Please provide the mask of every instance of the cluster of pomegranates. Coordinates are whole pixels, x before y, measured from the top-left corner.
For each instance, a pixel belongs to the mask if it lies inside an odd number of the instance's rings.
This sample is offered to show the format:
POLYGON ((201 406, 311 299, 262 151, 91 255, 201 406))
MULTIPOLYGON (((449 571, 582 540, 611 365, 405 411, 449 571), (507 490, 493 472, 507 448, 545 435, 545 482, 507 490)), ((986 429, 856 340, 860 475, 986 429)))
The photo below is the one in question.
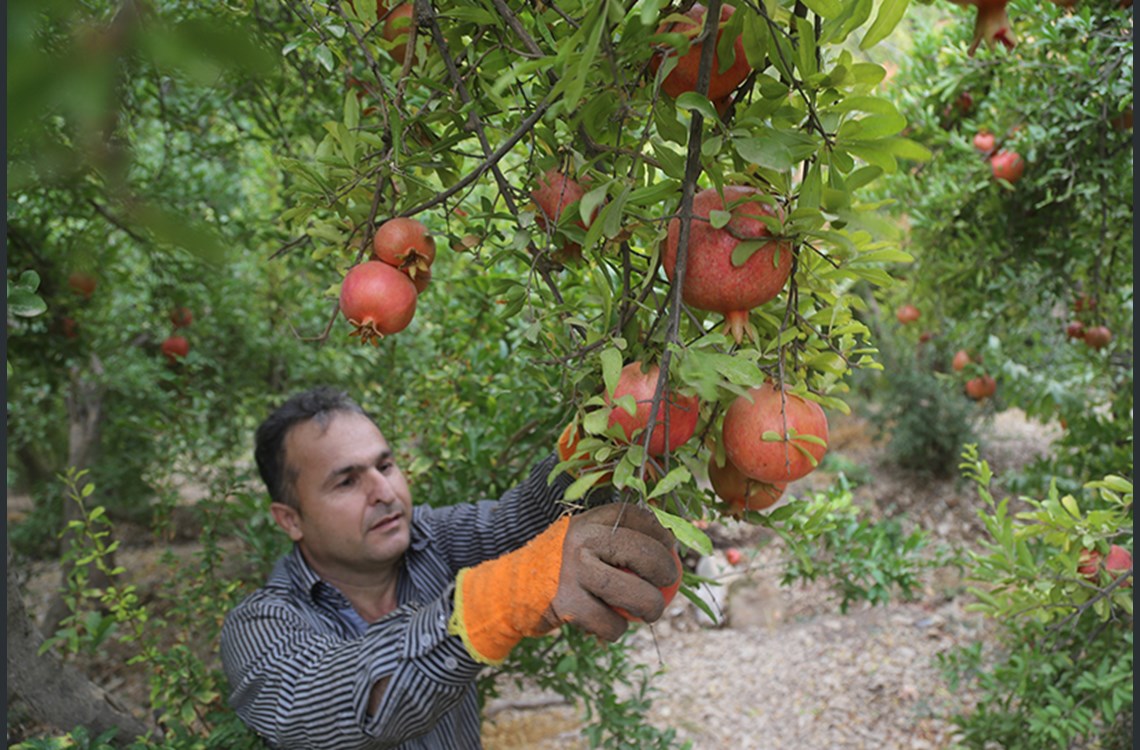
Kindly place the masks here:
POLYGON ((990 163, 992 173, 995 179, 1002 179, 1012 184, 1017 182, 1023 175, 1025 170, 1025 161, 1016 151, 1003 149, 996 150, 996 137, 991 133, 983 129, 978 131, 973 138, 973 145, 990 163))
POLYGON ((169 363, 173 365, 188 355, 190 350, 190 344, 187 338, 178 331, 189 327, 193 321, 192 311, 186 306, 178 306, 172 310, 169 317, 174 329, 170 336, 163 340, 160 346, 161 351, 169 363))
MULTIPOLYGON (((976 374, 966 380, 964 389, 967 395, 975 401, 981 401, 996 394, 997 387, 996 378, 974 366, 971 370, 976 374)), ((981 365, 983 361, 981 355, 971 355, 966 349, 960 349, 954 355, 951 362, 951 367, 954 372, 962 372, 974 365, 981 365)))
POLYGON ((418 295, 426 289, 431 277, 431 267, 436 255, 435 242, 421 222, 407 217, 397 217, 382 223, 374 235, 371 259, 350 268, 342 283, 339 302, 341 312, 353 327, 351 335, 359 337, 363 343, 375 343, 379 338, 402 331, 414 317, 418 295))
POLYGON ((1108 346, 1113 337, 1110 329, 1102 324, 1092 325, 1085 322, 1082 318, 1089 319, 1095 315, 1098 305, 1096 298, 1087 294, 1082 294, 1073 302, 1072 310, 1075 317, 1066 325, 1065 333, 1068 339, 1081 341, 1090 348, 1098 350, 1108 346))

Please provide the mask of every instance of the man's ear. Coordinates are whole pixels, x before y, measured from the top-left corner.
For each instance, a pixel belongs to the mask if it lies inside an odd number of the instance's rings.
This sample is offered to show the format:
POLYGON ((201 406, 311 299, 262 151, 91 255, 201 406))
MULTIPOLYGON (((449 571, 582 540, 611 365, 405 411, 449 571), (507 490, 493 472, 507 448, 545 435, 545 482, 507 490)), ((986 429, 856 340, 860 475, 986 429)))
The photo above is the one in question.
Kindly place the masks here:
POLYGON ((274 502, 269 506, 274 519, 278 526, 295 542, 300 541, 303 536, 300 524, 300 511, 286 504, 274 502))

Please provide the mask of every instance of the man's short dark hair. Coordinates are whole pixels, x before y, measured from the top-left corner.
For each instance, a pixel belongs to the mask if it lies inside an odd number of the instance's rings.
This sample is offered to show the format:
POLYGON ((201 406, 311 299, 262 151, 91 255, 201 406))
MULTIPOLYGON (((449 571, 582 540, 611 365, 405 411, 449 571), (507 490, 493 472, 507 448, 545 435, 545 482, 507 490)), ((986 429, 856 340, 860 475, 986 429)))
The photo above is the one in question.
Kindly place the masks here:
POLYGON ((343 391, 327 386, 319 386, 292 396, 271 413, 258 427, 255 438, 255 457, 259 472, 272 501, 299 508, 298 499, 295 492, 296 471, 287 466, 285 441, 290 430, 296 425, 313 419, 324 428, 337 413, 351 413, 368 416, 358 404, 343 391))

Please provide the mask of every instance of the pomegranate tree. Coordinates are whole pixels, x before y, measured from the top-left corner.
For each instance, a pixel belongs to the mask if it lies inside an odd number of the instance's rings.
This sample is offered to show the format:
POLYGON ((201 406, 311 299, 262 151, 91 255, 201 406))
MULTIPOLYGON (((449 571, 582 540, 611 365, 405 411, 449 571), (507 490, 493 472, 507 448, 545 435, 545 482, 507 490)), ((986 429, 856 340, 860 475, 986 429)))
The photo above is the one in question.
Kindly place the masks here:
POLYGON ((754 479, 773 484, 791 482, 804 476, 814 470, 827 452, 828 426, 826 416, 819 405, 771 382, 767 382, 736 398, 725 413, 722 430, 722 438, 726 456, 742 473, 754 479))
MULTIPOLYGON (((644 437, 641 433, 648 427, 660 374, 660 367, 654 363, 643 369, 640 362, 634 362, 623 367, 611 398, 607 393, 606 402, 612 406, 607 426, 619 425, 627 441, 643 441, 644 437), (633 414, 616 402, 624 396, 633 396, 636 406, 633 414)), ((689 440, 695 432, 699 416, 700 402, 696 396, 685 396, 670 391, 667 410, 663 401, 657 411, 654 428, 647 448, 649 455, 660 456, 667 451, 673 451, 689 440)))
POLYGON ((775 504, 784 493, 786 486, 785 482, 769 483, 754 479, 745 474, 726 458, 723 466, 719 465, 714 455, 708 462, 708 476, 713 489, 717 496, 729 506, 728 514, 739 518, 746 511, 756 511, 763 510, 775 504))
POLYGON ((384 222, 377 230, 373 239, 373 259, 383 262, 401 270, 414 280, 417 276, 428 272, 436 256, 435 240, 428 234, 425 226, 417 220, 405 217, 397 217, 384 222))
POLYGON ((350 335, 359 336, 363 343, 375 343, 376 339, 402 331, 411 322, 416 308, 417 292, 414 284, 408 276, 396 268, 380 261, 366 261, 351 268, 343 280, 340 295, 340 309, 354 329, 350 335))
MULTIPOLYGON (((722 72, 719 54, 714 54, 707 97, 711 102, 722 100, 734 91, 750 74, 751 68, 745 56, 742 37, 738 35, 733 44, 734 58, 732 64, 722 72)), ((679 58, 676 65, 663 81, 661 88, 668 95, 675 98, 686 92, 696 91, 702 44, 692 45, 687 52, 679 58)), ((681 33, 692 39, 702 33, 707 10, 703 5, 695 4, 684 14, 688 20, 663 23, 656 33, 681 33)), ((719 53, 724 25, 736 10, 731 6, 725 3, 721 7, 718 29, 715 43, 719 53)), ((665 58, 665 53, 658 53, 651 59, 651 68, 655 74, 665 58)))
MULTIPOLYGON (((692 307, 725 314, 727 332, 739 343, 746 333, 756 336, 748 321, 749 310, 775 298, 786 284, 792 268, 791 243, 774 238, 761 217, 780 217, 775 208, 757 198, 765 196, 759 189, 746 186, 725 186, 723 199, 714 187, 700 191, 693 200, 686 269, 682 295, 684 302, 692 307), (733 262, 733 253, 742 242, 758 244, 750 256, 739 265, 733 262), (728 211, 732 216, 724 226, 715 229, 709 218, 712 211, 728 211)), ((662 262, 667 277, 673 282, 676 269, 681 222, 678 217, 669 222, 662 262)))

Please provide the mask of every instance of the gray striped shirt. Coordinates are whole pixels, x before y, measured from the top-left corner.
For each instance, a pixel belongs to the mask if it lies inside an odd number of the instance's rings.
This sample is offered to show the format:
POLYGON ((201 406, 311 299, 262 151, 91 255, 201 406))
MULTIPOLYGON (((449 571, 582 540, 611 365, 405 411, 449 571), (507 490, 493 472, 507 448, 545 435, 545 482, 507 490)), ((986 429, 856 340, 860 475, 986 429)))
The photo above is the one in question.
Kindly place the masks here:
POLYGON ((422 748, 428 750, 482 747, 475 681, 482 666, 468 655, 460 639, 447 633, 447 622, 453 610, 454 579, 459 569, 491 559, 521 546, 565 512, 559 500, 572 478, 561 474, 551 486, 545 480, 558 459, 552 456, 535 466, 526 480, 499 499, 439 508, 416 506, 413 512, 410 543, 397 584, 398 609, 370 625, 361 620, 342 593, 318 577, 296 547, 279 561, 265 585, 245 599, 227 615, 221 635, 221 659, 231 687, 230 704, 246 724, 275 748, 334 749, 422 748), (386 675, 391 677, 376 715, 367 714, 370 687, 386 675))

